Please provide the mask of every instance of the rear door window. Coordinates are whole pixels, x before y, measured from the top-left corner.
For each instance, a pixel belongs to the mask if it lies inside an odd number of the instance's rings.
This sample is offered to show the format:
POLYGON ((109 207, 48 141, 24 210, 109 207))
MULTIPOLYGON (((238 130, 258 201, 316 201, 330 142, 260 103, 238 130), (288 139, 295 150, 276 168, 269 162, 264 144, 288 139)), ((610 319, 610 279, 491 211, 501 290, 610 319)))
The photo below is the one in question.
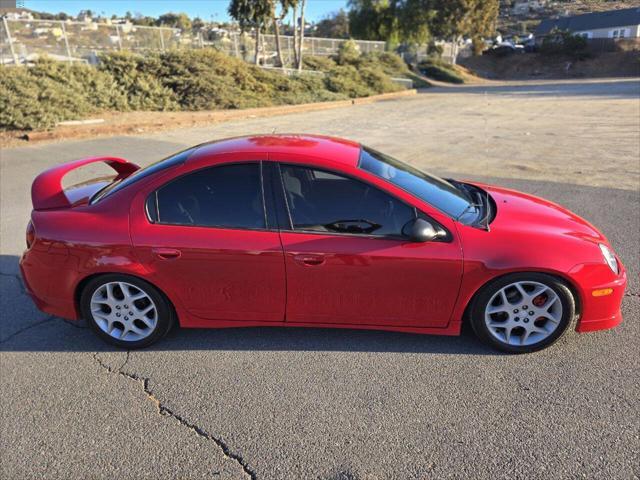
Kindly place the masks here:
POLYGON ((151 220, 155 223, 177 225, 186 225, 243 229, 264 229, 266 226, 260 163, 248 163, 212 167, 190 173, 173 180, 156 190, 147 200, 147 212, 151 220))

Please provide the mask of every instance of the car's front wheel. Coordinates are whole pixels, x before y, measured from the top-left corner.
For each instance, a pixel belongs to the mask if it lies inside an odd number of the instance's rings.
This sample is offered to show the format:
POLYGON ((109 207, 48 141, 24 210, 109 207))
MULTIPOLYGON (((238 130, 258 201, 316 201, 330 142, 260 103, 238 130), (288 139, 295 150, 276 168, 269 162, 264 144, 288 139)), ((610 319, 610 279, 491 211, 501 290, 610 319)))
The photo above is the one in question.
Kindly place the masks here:
POLYGON ((574 297, 564 282, 550 275, 532 272, 506 275, 486 285, 475 298, 471 310, 471 324, 477 336, 490 345, 500 350, 512 353, 524 353, 540 350, 552 344, 560 338, 574 319, 576 310, 574 297))
POLYGON ((98 277, 89 281, 81 293, 80 305, 83 316, 103 340, 114 345, 126 348, 139 348, 147 346, 161 338, 168 332, 173 322, 173 310, 164 297, 154 286, 138 278, 125 275, 111 274, 98 277))

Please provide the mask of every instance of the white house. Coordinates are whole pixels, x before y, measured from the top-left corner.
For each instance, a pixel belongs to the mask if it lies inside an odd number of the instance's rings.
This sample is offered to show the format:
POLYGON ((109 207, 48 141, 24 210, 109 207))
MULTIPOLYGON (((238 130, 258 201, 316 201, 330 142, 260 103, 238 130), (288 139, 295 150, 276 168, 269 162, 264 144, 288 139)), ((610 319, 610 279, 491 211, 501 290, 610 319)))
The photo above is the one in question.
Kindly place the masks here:
POLYGON ((543 37, 555 30, 568 31, 589 39, 615 39, 640 38, 640 7, 634 7, 625 9, 591 13, 582 15, 563 17, 555 19, 547 19, 542 21, 536 30, 535 34, 538 38, 543 37))

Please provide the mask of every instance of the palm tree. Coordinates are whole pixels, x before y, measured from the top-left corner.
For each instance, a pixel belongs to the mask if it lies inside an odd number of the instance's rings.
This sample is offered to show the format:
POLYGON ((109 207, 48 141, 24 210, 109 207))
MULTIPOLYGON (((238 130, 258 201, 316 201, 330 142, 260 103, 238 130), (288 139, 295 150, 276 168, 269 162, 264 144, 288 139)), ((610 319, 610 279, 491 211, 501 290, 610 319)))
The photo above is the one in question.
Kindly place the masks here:
POLYGON ((230 16, 239 22, 240 26, 243 30, 249 26, 253 26, 256 30, 255 63, 258 66, 259 60, 260 37, 262 28, 266 21, 270 18, 272 13, 272 0, 231 0, 228 10, 230 16))

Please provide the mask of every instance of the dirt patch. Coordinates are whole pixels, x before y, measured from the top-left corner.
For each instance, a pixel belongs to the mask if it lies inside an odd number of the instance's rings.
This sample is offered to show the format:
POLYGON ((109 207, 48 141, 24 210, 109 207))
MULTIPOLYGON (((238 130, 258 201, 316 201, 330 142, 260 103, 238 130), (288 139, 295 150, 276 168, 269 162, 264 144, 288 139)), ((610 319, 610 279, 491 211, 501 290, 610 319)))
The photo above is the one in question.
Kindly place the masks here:
POLYGON ((75 125, 58 126, 53 129, 44 131, 20 131, 0 132, 0 148, 14 147, 32 143, 124 134, 139 134, 181 128, 209 125, 227 121, 276 116, 285 114, 317 111, 364 104, 414 95, 418 92, 414 89, 361 98, 337 101, 236 110, 203 111, 193 112, 157 112, 153 111, 139 112, 107 112, 98 116, 104 122, 75 125))
POLYGON ((542 79, 591 78, 620 77, 640 77, 640 51, 631 51, 602 53, 592 58, 581 60, 576 60, 563 56, 545 56, 534 53, 515 55, 499 58, 485 55, 461 59, 460 63, 479 76, 490 79, 509 80, 542 79))

